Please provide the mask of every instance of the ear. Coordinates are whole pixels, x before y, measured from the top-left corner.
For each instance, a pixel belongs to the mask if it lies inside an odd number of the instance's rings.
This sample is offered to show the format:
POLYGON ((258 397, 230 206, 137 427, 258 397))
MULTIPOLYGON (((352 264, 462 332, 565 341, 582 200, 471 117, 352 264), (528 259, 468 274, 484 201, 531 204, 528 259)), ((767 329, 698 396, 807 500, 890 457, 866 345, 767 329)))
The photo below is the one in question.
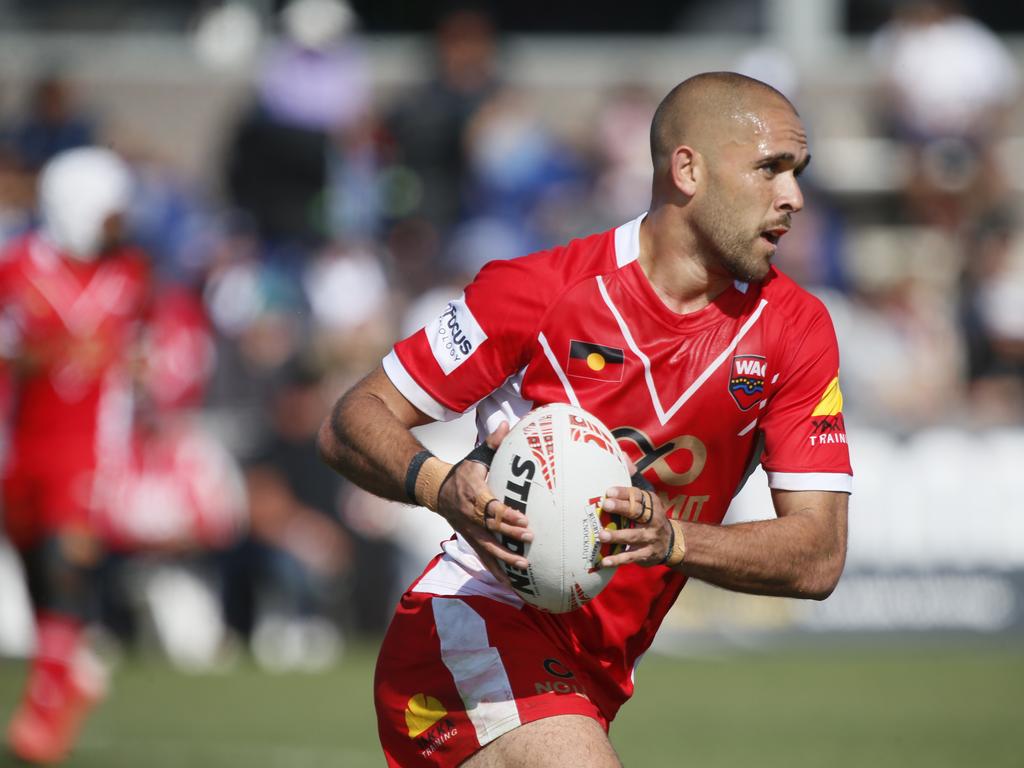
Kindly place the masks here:
POLYGON ((686 197, 693 197, 697 190, 702 171, 700 154, 690 146, 682 145, 676 147, 671 156, 671 176, 673 186, 686 197))

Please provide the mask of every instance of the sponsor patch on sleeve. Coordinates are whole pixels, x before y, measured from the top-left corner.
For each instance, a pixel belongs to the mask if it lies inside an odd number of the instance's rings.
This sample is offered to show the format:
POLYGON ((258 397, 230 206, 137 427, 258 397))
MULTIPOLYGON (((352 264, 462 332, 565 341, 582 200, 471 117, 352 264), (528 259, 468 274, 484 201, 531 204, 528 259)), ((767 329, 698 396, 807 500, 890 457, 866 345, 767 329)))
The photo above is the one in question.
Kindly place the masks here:
POLYGON ((425 329, 429 339, 431 350, 440 367, 448 375, 466 361, 487 338, 485 333, 470 310, 463 296, 450 302, 440 316, 430 323, 425 329))
POLYGON ((843 399, 837 375, 827 386, 818 403, 811 414, 811 432, 809 439, 811 446, 820 446, 836 444, 847 445, 847 438, 844 418, 842 413, 843 405, 843 399))

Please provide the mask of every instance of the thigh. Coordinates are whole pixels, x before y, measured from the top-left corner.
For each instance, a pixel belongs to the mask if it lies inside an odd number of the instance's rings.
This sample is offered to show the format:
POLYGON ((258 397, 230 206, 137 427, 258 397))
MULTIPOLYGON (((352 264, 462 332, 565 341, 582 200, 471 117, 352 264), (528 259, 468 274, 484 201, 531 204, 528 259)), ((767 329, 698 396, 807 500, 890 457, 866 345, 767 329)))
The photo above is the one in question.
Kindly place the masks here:
POLYGON ((621 764, 603 728, 593 719, 576 715, 563 715, 530 722, 503 735, 483 748, 463 764, 463 768, 580 768, 621 768, 621 764))
POLYGON ((375 679, 375 698, 381 742, 391 766, 456 766, 487 745, 529 723, 569 715, 592 724, 589 729, 606 745, 607 719, 588 693, 596 687, 578 670, 573 670, 573 656, 543 634, 518 608, 480 597, 461 598, 408 594, 402 600, 381 647, 375 679))

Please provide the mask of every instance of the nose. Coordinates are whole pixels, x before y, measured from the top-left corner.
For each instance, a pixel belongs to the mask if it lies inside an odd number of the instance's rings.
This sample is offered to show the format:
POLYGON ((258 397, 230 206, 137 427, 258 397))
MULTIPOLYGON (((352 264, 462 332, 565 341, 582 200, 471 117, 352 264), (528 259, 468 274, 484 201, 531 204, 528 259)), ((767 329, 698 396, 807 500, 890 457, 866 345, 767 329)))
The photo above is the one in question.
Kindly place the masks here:
POLYGON ((775 203, 776 210, 793 213, 800 211, 804 205, 804 198, 798 181, 796 177, 791 171, 778 177, 780 185, 775 203))

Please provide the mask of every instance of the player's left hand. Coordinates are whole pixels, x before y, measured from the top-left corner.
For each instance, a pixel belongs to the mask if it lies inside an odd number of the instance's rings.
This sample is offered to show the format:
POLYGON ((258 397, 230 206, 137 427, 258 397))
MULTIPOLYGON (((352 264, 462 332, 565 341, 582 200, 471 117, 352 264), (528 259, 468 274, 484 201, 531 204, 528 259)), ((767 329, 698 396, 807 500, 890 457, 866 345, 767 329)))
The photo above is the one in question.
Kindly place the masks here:
POLYGON ((600 567, 611 567, 632 563, 647 567, 662 564, 672 543, 671 529, 661 499, 653 490, 632 486, 609 488, 601 505, 604 511, 622 516, 632 521, 632 527, 612 531, 605 529, 600 530, 599 538, 602 543, 625 546, 625 550, 603 558, 600 567))

